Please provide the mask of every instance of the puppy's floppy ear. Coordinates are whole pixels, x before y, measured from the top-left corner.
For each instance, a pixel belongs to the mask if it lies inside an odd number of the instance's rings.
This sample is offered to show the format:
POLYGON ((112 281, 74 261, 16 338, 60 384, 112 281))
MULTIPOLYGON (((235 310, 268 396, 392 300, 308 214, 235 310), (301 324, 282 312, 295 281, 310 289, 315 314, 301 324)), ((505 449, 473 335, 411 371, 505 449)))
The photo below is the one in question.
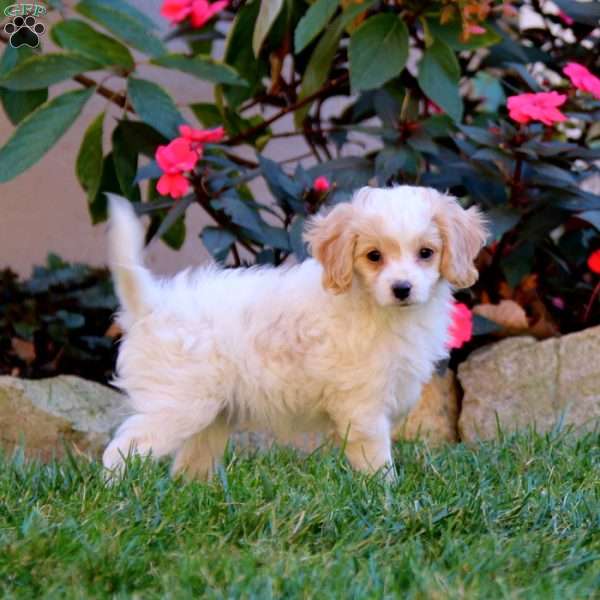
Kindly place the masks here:
POLYGON ((352 231, 351 222, 353 217, 354 209, 351 204, 344 203, 336 205, 327 215, 317 215, 309 222, 304 234, 304 238, 309 244, 313 257, 323 265, 323 287, 337 294, 347 291, 351 287, 353 271, 353 256, 356 234, 352 231))
POLYGON ((456 288, 466 288, 471 286, 477 281, 478 272, 473 263, 479 252, 485 243, 488 233, 485 221, 482 214, 475 206, 466 210, 461 207, 454 198, 440 195, 437 200, 436 214, 434 218, 439 228, 443 242, 443 246, 440 269, 443 277, 456 288))

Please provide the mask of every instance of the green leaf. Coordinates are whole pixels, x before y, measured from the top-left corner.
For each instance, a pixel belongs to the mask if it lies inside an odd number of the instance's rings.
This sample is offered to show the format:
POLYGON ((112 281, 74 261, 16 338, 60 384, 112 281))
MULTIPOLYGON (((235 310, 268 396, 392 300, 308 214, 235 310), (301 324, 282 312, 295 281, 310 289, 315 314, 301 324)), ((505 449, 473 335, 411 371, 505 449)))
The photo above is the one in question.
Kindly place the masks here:
POLYGON ((506 100, 503 88, 498 78, 491 75, 484 71, 478 72, 473 80, 474 95, 483 100, 483 109, 487 112, 497 112, 499 107, 505 104, 506 100))
POLYGON ((590 210, 579 213, 574 216, 589 223, 595 227, 596 229, 600 231, 600 210, 590 210))
POLYGON ((74 7, 78 12, 101 25, 122 41, 142 52, 151 56, 157 56, 165 53, 165 48, 163 44, 154 34, 150 32, 147 24, 130 10, 115 1, 107 3, 94 0, 84 0, 74 7))
POLYGON ((146 80, 130 77, 128 81, 128 95, 136 112, 142 121, 148 124, 169 139, 179 136, 178 126, 186 122, 177 108, 173 100, 161 87, 154 83, 146 80))
POLYGON ((574 0, 555 0, 554 3, 571 18, 578 23, 581 23, 589 25, 593 27, 597 27, 600 20, 600 4, 597 2, 582 2, 574 0))
POLYGON ((130 140, 120 123, 115 129, 112 136, 113 159, 116 175, 123 195, 132 202, 141 202, 141 197, 139 188, 135 181, 137 173, 138 157, 138 152, 136 147, 130 140))
POLYGON ((506 206, 498 206, 486 211, 485 215, 487 218, 491 232, 491 240, 498 240, 507 232, 517 225, 521 219, 521 215, 516 210, 506 206))
POLYGON ((98 4, 111 7, 119 10, 137 21, 146 28, 156 30, 157 28, 157 23, 143 12, 139 10, 124 0, 88 0, 88 4, 98 4))
POLYGON ((506 256, 501 259, 501 267, 508 283, 513 288, 517 286, 525 276, 531 272, 533 265, 535 250, 534 244, 530 242, 524 242, 519 245, 506 256))
POLYGON ((107 193, 111 193, 121 195, 121 191, 116 172, 112 152, 104 158, 101 170, 101 179, 96 196, 88 198, 88 209, 92 224, 96 224, 107 220, 107 193))
POLYGON ((252 48, 255 56, 258 56, 262 47, 263 43, 281 10, 283 6, 283 0, 261 0, 258 15, 254 27, 252 42, 252 48))
POLYGON ((247 82, 241 78, 235 70, 230 66, 214 60, 209 56, 197 55, 193 57, 188 57, 182 54, 169 54, 151 60, 152 64, 181 71, 210 82, 217 83, 227 84, 235 86, 248 86, 247 82))
POLYGON ((177 219, 161 237, 162 241, 173 250, 180 250, 185 241, 187 230, 186 231, 185 214, 183 214, 177 219))
MULTIPOLYGON (((298 99, 303 99, 319 90, 327 80, 334 59, 338 49, 340 40, 346 26, 358 16, 367 10, 373 4, 373 0, 369 0, 359 5, 352 5, 334 20, 320 40, 310 57, 309 62, 305 70, 298 99)), ((295 111, 294 118, 296 127, 300 127, 310 108, 310 103, 295 111)))
POLYGON ((499 137, 488 130, 480 127, 470 126, 463 125, 458 128, 468 137, 482 145, 489 146, 495 149, 499 146, 501 141, 499 137))
POLYGON ((0 100, 5 111, 12 124, 16 125, 48 99, 48 90, 44 89, 25 91, 13 91, 0 88, 0 100))
POLYGON ((473 315, 473 326, 472 335, 475 336, 488 335, 499 331, 503 328, 495 322, 479 315, 473 315))
POLYGON ((197 119, 201 122, 204 127, 216 127, 222 124, 223 120, 223 116, 216 105, 212 103, 197 103, 190 105, 190 107, 197 119))
POLYGON ((76 160, 76 173, 78 181, 86 193, 89 203, 93 202, 99 192, 102 175, 103 159, 102 139, 104 116, 105 116, 103 111, 91 123, 86 130, 76 160))
POLYGON ((136 184, 142 181, 159 178, 163 173, 162 169, 159 166, 155 160, 154 160, 149 163, 139 168, 136 174, 134 181, 136 184))
POLYGON ((379 180, 380 184, 385 185, 390 178, 399 178, 399 175, 405 172, 411 174, 416 174, 418 166, 418 154, 410 147, 396 147, 386 146, 378 154, 375 161, 375 170, 379 180))
MULTIPOLYGON (((24 91, 17 91, 0 88, 0 100, 7 115, 12 124, 16 125, 40 105, 47 101, 48 97, 48 89, 43 89, 24 91)), ((29 48, 25 46, 17 49, 7 45, 0 61, 0 77, 11 70, 20 62, 33 55, 33 51, 29 48)))
POLYGON ((180 249, 184 242, 186 233, 185 216, 187 210, 195 200, 195 196, 191 194, 173 203, 173 206, 163 215, 155 215, 159 220, 159 225, 153 237, 159 237, 170 247, 176 250, 180 249))
POLYGON ((434 40, 438 40, 446 44, 452 49, 457 51, 470 50, 491 46, 501 41, 502 37, 487 23, 483 23, 480 25, 486 29, 485 33, 471 36, 468 41, 461 41, 462 25, 462 21, 452 21, 448 23, 441 24, 438 17, 427 20, 427 26, 434 40))
POLYGON ((235 224, 242 226, 260 237, 264 234, 264 223, 257 210, 244 201, 234 192, 230 191, 220 199, 222 207, 235 224))
POLYGON ((203 230, 200 235, 202 242, 217 262, 223 262, 227 256, 236 239, 234 235, 228 231, 211 226, 207 226, 203 230))
POLYGON ((134 68, 135 62, 128 48, 113 38, 97 31, 85 22, 77 19, 59 21, 52 29, 51 36, 55 43, 64 49, 76 52, 105 66, 118 65, 130 71, 134 68))
POLYGON ((426 49, 419 65, 418 81, 422 91, 454 120, 460 122, 463 114, 463 104, 459 90, 460 68, 454 52, 440 40, 435 40, 431 47, 426 49))
POLYGON ((291 208, 296 212, 303 212, 301 197, 304 191, 302 184, 288 176, 283 170, 279 164, 263 156, 259 156, 260 167, 264 177, 271 192, 282 206, 291 208))
POLYGON ((372 161, 364 156, 346 156, 318 164, 310 168, 307 172, 311 180, 324 174, 339 189, 346 191, 353 191, 360 187, 367 185, 369 180, 373 177, 374 173, 372 161))
POLYGON ((385 13, 373 16, 368 19, 355 31, 350 40, 349 49, 350 75, 352 90, 357 91, 378 88, 391 79, 399 75, 404 68, 408 57, 409 43, 409 35, 407 25, 398 17, 385 13))
POLYGON ((294 36, 295 52, 300 53, 305 47, 309 45, 312 41, 325 27, 337 9, 340 0, 318 0, 312 4, 306 13, 301 19, 296 28, 294 36))
POLYGON ((142 154, 154 160, 156 150, 159 145, 164 145, 169 141, 152 127, 145 123, 139 121, 121 120, 119 126, 127 140, 128 145, 135 148, 138 154, 142 154))
POLYGON ((85 322, 84 316, 80 314, 67 311, 63 309, 61 309, 56 312, 56 317, 60 319, 65 325, 69 329, 78 329, 84 326, 85 322))
POLYGON ((237 13, 228 35, 224 58, 224 62, 234 68, 237 73, 243 73, 244 79, 249 83, 248 87, 224 85, 223 89, 224 95, 230 107, 235 108, 247 99, 256 95, 263 87, 262 79, 268 74, 268 63, 262 59, 255 57, 253 53, 249 51, 252 41, 252 36, 259 9, 259 3, 255 1, 246 4, 237 13))
POLYGON ((272 226, 265 223, 261 234, 257 236, 254 236, 254 239, 264 245, 267 245, 280 250, 287 251, 285 252, 291 251, 291 247, 288 233, 285 228, 272 226))
POLYGON ((0 183, 9 181, 36 163, 62 136, 76 119, 85 104, 94 93, 94 89, 87 89, 68 92, 52 99, 39 107, 19 124, 7 142, 0 150, 0 183))
MULTIPOLYGON (((314 93, 321 88, 327 79, 345 26, 344 20, 341 15, 332 24, 321 38, 311 56, 303 77, 298 99, 301 100, 314 93)), ((294 118, 296 127, 300 127, 302 122, 310 110, 310 103, 295 111, 294 118)))
MULTIPOLYGON (((39 106, 48 100, 48 89, 32 90, 19 92, 0 87, 0 100, 8 118, 13 125, 18 125, 26 116, 30 114, 39 106)), ((0 77, 15 67, 18 63, 22 62, 34 54, 30 47, 24 46, 20 48, 13 48, 9 43, 5 49, 0 62, 0 77)))
POLYGON ((305 225, 305 218, 301 216, 297 216, 292 223, 289 231, 290 245, 298 261, 303 262, 308 256, 307 245, 304 241, 303 236, 305 225))
POLYGON ((0 79, 0 86, 13 90, 33 90, 47 87, 58 82, 63 81, 83 72, 97 70, 103 67, 98 63, 76 53, 50 53, 31 56, 18 64, 0 79))

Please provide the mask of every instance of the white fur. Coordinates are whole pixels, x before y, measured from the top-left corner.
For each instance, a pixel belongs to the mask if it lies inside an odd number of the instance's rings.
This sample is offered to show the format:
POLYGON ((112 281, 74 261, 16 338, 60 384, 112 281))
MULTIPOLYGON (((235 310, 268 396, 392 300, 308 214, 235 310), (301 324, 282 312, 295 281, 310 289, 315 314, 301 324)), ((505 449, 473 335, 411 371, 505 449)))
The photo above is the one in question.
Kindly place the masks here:
MULTIPOLYGON (((345 442, 346 455, 355 468, 371 472, 385 466, 392 477, 391 440, 393 421, 406 414, 419 398, 421 387, 431 377, 435 363, 447 355, 446 342, 450 318, 451 286, 439 273, 440 258, 425 266, 408 254, 389 262, 370 284, 355 271, 349 290, 337 294, 323 287, 324 267, 312 258, 297 266, 275 268, 263 267, 225 270, 211 266, 185 271, 172 278, 159 280, 141 266, 142 230, 127 202, 113 198, 111 202, 111 261, 122 311, 117 319, 125 331, 118 358, 116 384, 126 393, 133 414, 124 421, 104 454, 104 466, 117 469, 130 450, 159 457, 175 453, 174 471, 207 478, 221 459, 230 432, 235 429, 267 429, 282 435, 304 431, 332 431, 345 442), (413 281, 415 300, 402 306, 389 294, 390 283, 399 278, 413 281)), ((388 190, 360 190, 351 205, 356 217, 381 217, 382 233, 401 240, 416 238, 431 226, 440 195, 430 189, 405 187, 388 190)), ((308 240, 319 226, 316 219, 308 240)))

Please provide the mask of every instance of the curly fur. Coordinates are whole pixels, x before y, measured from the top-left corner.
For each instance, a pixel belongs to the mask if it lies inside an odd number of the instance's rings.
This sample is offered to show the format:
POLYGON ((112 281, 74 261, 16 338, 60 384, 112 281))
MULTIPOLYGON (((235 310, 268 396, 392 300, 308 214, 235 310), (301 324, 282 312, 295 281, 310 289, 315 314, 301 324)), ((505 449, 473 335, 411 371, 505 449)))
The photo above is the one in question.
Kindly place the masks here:
POLYGON ((391 435, 394 421, 405 415, 418 400, 422 384, 430 379, 436 362, 445 357, 453 285, 470 285, 474 278, 473 261, 485 237, 484 223, 474 210, 464 211, 455 200, 430 189, 405 186, 391 189, 362 188, 349 203, 336 206, 331 212, 314 217, 305 233, 315 258, 295 266, 226 269, 210 266, 185 271, 168 280, 155 277, 142 265, 142 229, 127 202, 111 198, 111 264, 122 309, 118 319, 125 332, 120 348, 115 383, 126 393, 131 412, 104 453, 104 465, 117 470, 129 451, 174 456, 173 471, 201 478, 209 477, 221 459, 229 434, 235 429, 266 429, 280 435, 319 431, 331 432, 344 439, 346 456, 354 467, 367 472, 383 468, 392 478, 391 435), (409 298, 400 300, 394 296, 393 287, 398 280, 412 284, 409 298), (424 244, 435 252, 429 260, 422 260, 417 253, 424 244), (377 265, 367 257, 376 248, 383 258, 377 265))

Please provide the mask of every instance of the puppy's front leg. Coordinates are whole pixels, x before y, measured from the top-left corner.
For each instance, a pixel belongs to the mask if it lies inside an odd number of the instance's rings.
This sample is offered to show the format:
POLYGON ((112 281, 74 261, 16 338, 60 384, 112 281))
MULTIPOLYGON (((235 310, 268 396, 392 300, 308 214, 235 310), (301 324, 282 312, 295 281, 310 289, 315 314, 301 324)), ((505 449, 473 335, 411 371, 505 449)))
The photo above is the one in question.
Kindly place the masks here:
POLYGON ((381 470, 386 480, 390 482, 395 481, 396 477, 391 451, 391 428, 389 420, 385 417, 378 417, 371 420, 336 420, 337 433, 345 442, 345 455, 354 469, 367 473, 374 473, 381 470))

